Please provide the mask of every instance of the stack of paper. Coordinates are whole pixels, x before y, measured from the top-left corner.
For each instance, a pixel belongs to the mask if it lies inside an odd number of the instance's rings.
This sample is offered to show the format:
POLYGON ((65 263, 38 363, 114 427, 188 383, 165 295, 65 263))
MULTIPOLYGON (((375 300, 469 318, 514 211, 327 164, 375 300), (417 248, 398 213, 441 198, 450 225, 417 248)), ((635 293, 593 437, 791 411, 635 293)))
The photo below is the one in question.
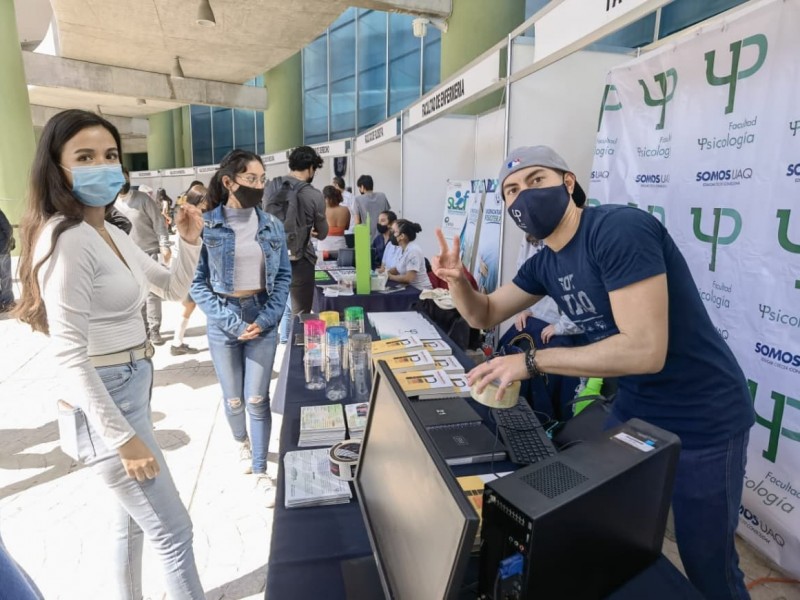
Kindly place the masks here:
POLYGON ((470 391, 470 386, 468 383, 466 373, 451 373, 449 376, 453 386, 453 396, 469 397, 471 396, 470 391))
POLYGON ((396 354, 423 349, 422 342, 417 338, 413 336, 402 336, 400 337, 390 338, 382 340, 373 341, 371 345, 371 352, 373 360, 385 360, 390 356, 396 354))
POLYGON ((425 340, 421 340, 424 348, 427 351, 434 357, 441 356, 452 355, 452 349, 443 339, 426 339, 425 340))
POLYGON ((352 497, 349 484, 333 476, 330 471, 327 447, 319 449, 287 452, 284 457, 285 489, 285 507, 288 508, 348 503, 352 497))
POLYGON ((329 447, 336 443, 345 439, 345 426, 344 415, 341 404, 330 404, 326 405, 301 407, 300 430, 298 443, 299 447, 325 446, 329 447))
POLYGON ((434 359, 426 350, 417 350, 415 351, 394 354, 385 358, 387 365, 395 374, 410 371, 424 371, 434 368, 434 359))
POLYGON ((398 382, 408 397, 417 397, 421 400, 426 399, 453 396, 455 393, 455 388, 448 374, 441 370, 429 370, 425 371, 413 371, 396 374, 398 382))
POLYGON ((442 370, 450 375, 457 374, 464 374, 465 370, 459 361, 454 356, 451 355, 447 356, 436 356, 432 358, 434 363, 433 368, 442 370))
POLYGON ((345 406, 347 421, 347 425, 350 439, 357 438, 362 438, 366 424, 369 407, 369 403, 350 404, 345 406))
POLYGON ((435 327, 419 313, 414 311, 400 311, 398 312, 368 312, 368 318, 381 339, 409 336, 413 336, 419 339, 442 339, 435 327))

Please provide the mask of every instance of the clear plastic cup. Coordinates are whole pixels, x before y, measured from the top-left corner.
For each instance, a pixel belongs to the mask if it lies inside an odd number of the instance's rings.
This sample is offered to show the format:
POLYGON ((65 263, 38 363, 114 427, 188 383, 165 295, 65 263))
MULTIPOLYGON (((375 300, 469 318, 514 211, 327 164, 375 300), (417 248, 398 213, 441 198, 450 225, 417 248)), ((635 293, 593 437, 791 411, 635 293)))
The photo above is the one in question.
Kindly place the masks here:
POLYGON ((307 389, 314 390, 320 390, 325 388, 323 345, 322 342, 325 335, 325 322, 320 320, 309 320, 304 323, 305 351, 304 356, 305 378, 305 384, 307 389))
POLYGON ((365 320, 363 307, 357 306, 347 307, 344 311, 344 316, 345 324, 351 336, 358 333, 364 334, 365 330, 365 320))
POLYGON ((348 395, 348 333, 346 328, 341 326, 328 327, 326 332, 325 389, 326 398, 331 401, 339 401, 345 399, 348 395))
POLYGON ((371 392, 372 378, 372 371, 371 348, 372 340, 370 334, 360 333, 355 333, 350 335, 349 345, 350 381, 351 397, 360 402, 364 402, 369 401, 371 392))

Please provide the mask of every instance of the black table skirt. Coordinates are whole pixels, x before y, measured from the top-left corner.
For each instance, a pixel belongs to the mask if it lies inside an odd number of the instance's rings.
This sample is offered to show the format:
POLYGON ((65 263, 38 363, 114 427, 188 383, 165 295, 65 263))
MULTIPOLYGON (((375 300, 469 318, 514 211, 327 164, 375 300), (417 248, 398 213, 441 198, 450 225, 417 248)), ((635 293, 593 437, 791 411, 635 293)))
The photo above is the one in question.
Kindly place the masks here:
MULTIPOLYGON (((419 299, 420 291, 412 286, 407 286, 403 289, 387 293, 373 292, 368 295, 359 295, 328 297, 323 294, 323 287, 315 286, 313 309, 315 313, 332 310, 343 312, 345 308, 352 306, 362 306, 366 312, 389 312, 410 310, 412 305, 419 299)), ((394 289, 398 286, 389 284, 388 289, 394 289)))

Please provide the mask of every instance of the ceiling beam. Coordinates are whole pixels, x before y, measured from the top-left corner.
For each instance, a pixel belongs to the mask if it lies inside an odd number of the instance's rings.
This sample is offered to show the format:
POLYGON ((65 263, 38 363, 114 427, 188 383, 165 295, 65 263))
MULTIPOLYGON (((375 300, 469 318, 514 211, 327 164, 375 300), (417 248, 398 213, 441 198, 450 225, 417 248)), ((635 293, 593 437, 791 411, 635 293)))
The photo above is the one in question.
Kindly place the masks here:
POLYGON ((365 8, 370 8, 383 11, 396 12, 438 17, 445 18, 449 18, 452 13, 452 0, 354 0, 353 4, 365 8))
POLYGON ((164 74, 87 62, 30 52, 22 52, 27 84, 47 88, 69 88, 88 92, 185 104, 209 105, 258 110, 264 110, 267 105, 267 90, 263 88, 190 78, 176 79, 164 74))
MULTIPOLYGON (((103 114, 102 116, 114 125, 118 130, 121 136, 126 137, 146 137, 149 132, 149 122, 147 118, 139 118, 125 117, 103 114)), ((30 105, 32 120, 34 127, 42 127, 55 115, 64 110, 60 108, 36 105, 30 105)))

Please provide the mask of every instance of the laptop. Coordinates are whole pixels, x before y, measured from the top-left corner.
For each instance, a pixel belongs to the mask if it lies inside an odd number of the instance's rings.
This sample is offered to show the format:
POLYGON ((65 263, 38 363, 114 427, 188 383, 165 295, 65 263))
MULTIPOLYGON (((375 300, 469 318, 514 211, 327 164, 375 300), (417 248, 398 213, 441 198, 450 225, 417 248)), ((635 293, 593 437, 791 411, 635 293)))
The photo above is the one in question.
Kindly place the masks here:
POLYGON ((506 449, 500 440, 484 424, 471 422, 451 425, 428 427, 427 430, 447 464, 451 466, 494 461, 503 461, 506 457, 506 449))
POLYGON ((425 427, 445 426, 466 423, 481 422, 481 417, 468 403, 464 398, 458 397, 443 398, 412 403, 413 408, 425 427))

